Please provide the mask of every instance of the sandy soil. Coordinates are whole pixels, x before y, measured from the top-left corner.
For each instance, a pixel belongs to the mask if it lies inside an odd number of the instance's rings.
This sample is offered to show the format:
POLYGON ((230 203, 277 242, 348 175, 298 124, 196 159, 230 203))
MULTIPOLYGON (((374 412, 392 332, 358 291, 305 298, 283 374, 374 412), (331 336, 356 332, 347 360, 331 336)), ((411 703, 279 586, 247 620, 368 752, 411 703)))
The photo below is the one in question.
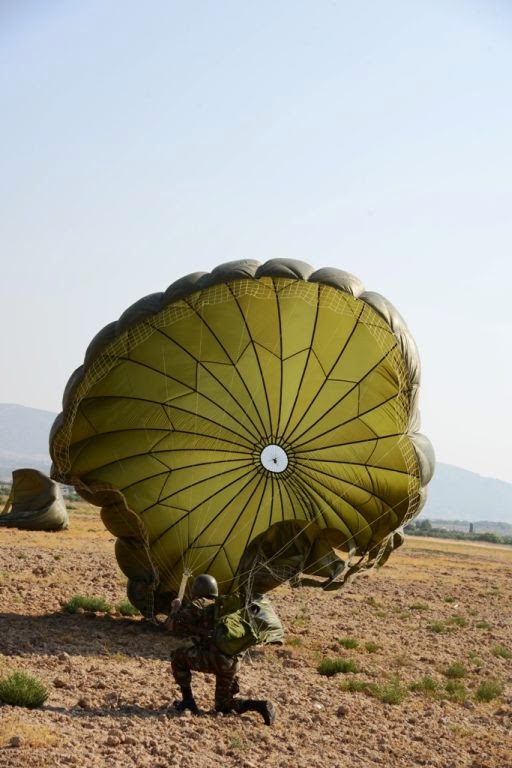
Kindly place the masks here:
POLYGON ((75 594, 103 597, 114 605, 124 600, 124 580, 115 563, 112 539, 92 510, 72 511, 70 531, 53 534, 0 530, 0 676, 22 669, 44 681, 51 694, 43 707, 37 710, 0 706, 0 768, 44 768, 52 766, 186 768, 277 766, 294 767, 435 766, 439 768, 512 768, 512 661, 504 649, 512 650, 511 580, 512 548, 474 545, 410 538, 381 571, 359 578, 339 593, 283 588, 276 590, 272 599, 286 627, 286 645, 256 649, 245 659, 241 679, 242 694, 274 701, 279 718, 268 728, 256 714, 217 716, 212 712, 213 679, 197 673, 194 684, 202 716, 176 715, 170 706, 177 693, 171 677, 166 634, 138 618, 125 618, 114 610, 107 614, 66 614, 61 606, 75 594), (354 661, 360 671, 328 677, 317 671, 318 662, 327 657, 354 661), (505 684, 502 694, 482 703, 476 694, 481 683, 495 679, 505 684), (408 688, 427 676, 436 682, 435 692, 408 688), (457 662, 466 670, 463 678, 448 678, 447 669, 457 662), (399 703, 381 701, 391 684, 399 703), (452 683, 465 687, 451 692, 445 688, 452 683))

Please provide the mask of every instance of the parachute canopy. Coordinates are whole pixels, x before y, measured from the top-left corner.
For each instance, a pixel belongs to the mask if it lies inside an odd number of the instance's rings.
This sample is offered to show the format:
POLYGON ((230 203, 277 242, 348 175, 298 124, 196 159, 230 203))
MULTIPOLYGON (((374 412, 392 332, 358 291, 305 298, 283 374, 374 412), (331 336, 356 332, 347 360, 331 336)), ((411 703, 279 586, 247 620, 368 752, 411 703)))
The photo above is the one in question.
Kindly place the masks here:
POLYGON ((11 493, 3 510, 0 515, 0 526, 37 531, 56 531, 68 528, 69 521, 66 506, 59 485, 38 470, 30 468, 21 468, 13 471, 11 493))
POLYGON ((264 263, 239 261, 221 265, 209 273, 195 273, 175 282, 164 292, 142 298, 92 339, 83 364, 71 377, 64 394, 63 410, 54 423, 50 439, 54 479, 74 486, 83 497, 102 507, 102 520, 116 538, 117 561, 129 580, 129 593, 139 606, 149 595, 157 600, 177 593, 184 570, 215 575, 223 594, 248 583, 258 569, 270 568, 275 580, 266 589, 302 571, 338 579, 387 555, 399 538, 394 533, 420 510, 435 461, 429 441, 420 433, 417 406, 420 369, 416 347, 400 315, 380 294, 366 292, 357 277, 332 268, 316 270, 300 261, 274 260, 264 263))

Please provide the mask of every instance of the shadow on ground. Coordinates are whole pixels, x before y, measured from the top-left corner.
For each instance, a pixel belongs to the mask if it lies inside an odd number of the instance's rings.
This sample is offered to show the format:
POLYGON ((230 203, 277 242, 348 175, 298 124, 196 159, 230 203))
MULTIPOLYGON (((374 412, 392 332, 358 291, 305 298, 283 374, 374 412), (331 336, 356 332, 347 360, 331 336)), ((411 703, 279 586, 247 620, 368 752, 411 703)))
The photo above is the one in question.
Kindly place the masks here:
POLYGON ((162 628, 139 618, 120 618, 102 614, 73 614, 59 613, 40 615, 22 615, 15 613, 0 613, 0 651, 11 656, 54 655, 65 652, 70 655, 89 656, 110 656, 114 653, 121 652, 127 656, 140 656, 168 661, 170 653, 168 635, 162 628))

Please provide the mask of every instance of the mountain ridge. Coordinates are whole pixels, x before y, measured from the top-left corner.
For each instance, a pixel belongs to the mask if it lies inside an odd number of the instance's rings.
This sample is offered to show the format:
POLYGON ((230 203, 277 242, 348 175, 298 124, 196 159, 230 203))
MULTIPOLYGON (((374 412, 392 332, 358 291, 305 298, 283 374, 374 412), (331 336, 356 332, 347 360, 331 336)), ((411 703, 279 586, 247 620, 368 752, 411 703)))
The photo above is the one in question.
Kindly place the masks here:
POLYGON ((0 480, 10 480, 13 469, 24 467, 31 467, 49 473, 51 462, 49 454, 48 439, 50 430, 57 413, 9 403, 0 403, 0 480))

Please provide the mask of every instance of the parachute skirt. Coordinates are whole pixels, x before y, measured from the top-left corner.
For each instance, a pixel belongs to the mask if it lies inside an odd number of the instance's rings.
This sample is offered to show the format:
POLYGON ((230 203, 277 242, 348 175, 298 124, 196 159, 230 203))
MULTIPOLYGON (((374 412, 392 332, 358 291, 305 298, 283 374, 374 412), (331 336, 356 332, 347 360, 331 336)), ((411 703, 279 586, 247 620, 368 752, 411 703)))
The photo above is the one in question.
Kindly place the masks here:
POLYGON ((72 485, 87 500, 101 507, 102 521, 116 538, 116 558, 128 581, 128 593, 138 607, 151 613, 162 609, 178 591, 184 571, 212 573, 224 594, 242 588, 263 592, 304 573, 314 577, 307 582, 334 589, 359 570, 381 563, 402 540, 401 528, 421 510, 435 463, 431 443, 419 431, 418 399, 420 367, 417 349, 403 320, 389 302, 378 294, 366 292, 357 278, 338 269, 319 269, 293 260, 272 260, 263 264, 253 261, 236 261, 176 280, 165 292, 144 297, 96 335, 87 349, 84 364, 71 376, 63 396, 63 410, 54 423, 50 438, 53 479, 72 485))

